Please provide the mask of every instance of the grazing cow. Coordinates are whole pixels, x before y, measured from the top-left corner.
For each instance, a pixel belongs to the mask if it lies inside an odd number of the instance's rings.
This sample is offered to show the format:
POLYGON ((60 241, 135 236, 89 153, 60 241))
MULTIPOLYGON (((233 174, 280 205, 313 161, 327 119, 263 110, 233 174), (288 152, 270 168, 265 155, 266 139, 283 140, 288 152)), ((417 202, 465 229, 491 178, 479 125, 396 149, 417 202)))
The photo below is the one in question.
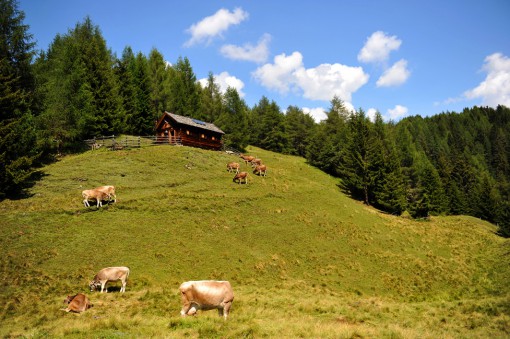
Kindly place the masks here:
POLYGON ((105 290, 107 294, 106 282, 113 282, 119 280, 121 281, 122 285, 120 292, 124 293, 126 286, 128 277, 130 273, 130 269, 127 267, 107 267, 109 268, 104 268, 98 272, 94 278, 89 285, 91 292, 101 287, 101 294, 105 290))
POLYGON ((234 298, 232 287, 228 281, 216 281, 211 280, 207 281, 190 281, 182 283, 179 288, 183 305, 181 311, 181 316, 191 315, 195 315, 198 310, 205 310, 218 309, 218 314, 226 320, 234 298))
POLYGON ((266 165, 257 165, 253 171, 254 174, 259 174, 257 175, 263 176, 265 177, 267 173, 267 169, 266 165))
POLYGON ((245 161, 246 165, 247 164, 255 159, 255 157, 254 156, 250 156, 241 154, 240 157, 241 158, 245 161))
POLYGON ((235 162, 231 162, 227 164, 227 168, 228 172, 236 171, 234 172, 239 173, 240 167, 239 163, 235 162))
POLYGON ((246 184, 248 183, 247 178, 248 180, 248 173, 246 172, 238 172, 233 179, 233 182, 238 182, 240 185, 244 179, 245 183, 246 184))
POLYGON ((82 191, 82 195, 84 199, 83 202, 85 206, 86 207, 90 207, 89 200, 96 200, 97 202, 97 208, 102 207, 102 201, 105 200, 105 201, 109 200, 109 195, 106 193, 99 190, 93 189, 91 190, 86 190, 82 191))
POLYGON ((84 311, 88 309, 93 306, 90 302, 86 295, 80 293, 73 296, 69 296, 64 300, 64 304, 68 304, 68 307, 64 310, 67 312, 72 312, 79 313, 84 311))
POLYGON ((253 168, 259 165, 262 165, 262 160, 257 158, 258 159, 254 159, 251 161, 251 165, 253 168))
POLYGON ((110 185, 111 186, 101 186, 94 189, 97 190, 98 190, 107 194, 108 195, 108 199, 109 201, 113 199, 114 204, 116 202, 116 198, 115 187, 110 185))

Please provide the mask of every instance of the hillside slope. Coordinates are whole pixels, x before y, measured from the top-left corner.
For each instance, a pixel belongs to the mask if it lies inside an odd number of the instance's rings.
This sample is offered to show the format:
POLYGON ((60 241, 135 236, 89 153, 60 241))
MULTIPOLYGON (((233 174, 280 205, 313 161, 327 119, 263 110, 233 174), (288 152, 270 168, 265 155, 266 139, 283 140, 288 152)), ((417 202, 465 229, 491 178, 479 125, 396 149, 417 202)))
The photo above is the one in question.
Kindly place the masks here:
MULTIPOLYGON (((140 313, 146 312, 144 306, 156 307, 146 293, 163 288, 167 305, 154 310, 158 316, 178 315, 179 298, 176 292, 180 283, 187 280, 212 279, 230 280, 235 290, 267 300, 272 293, 325 293, 335 298, 380 298, 389 302, 449 302, 460 299, 504 297, 510 292, 506 277, 510 276, 508 241, 494 235, 495 227, 479 220, 467 217, 438 217, 426 222, 418 222, 379 213, 346 197, 337 186, 337 180, 307 165, 303 159, 252 148, 248 152, 261 158, 268 167, 268 177, 250 176, 247 186, 232 183, 233 174, 226 172, 226 163, 239 158, 224 153, 181 147, 159 146, 125 151, 93 151, 67 157, 43 169, 45 176, 33 188, 29 199, 0 202, 0 245, 3 321, 30 314, 40 315, 44 304, 59 301, 67 294, 87 291, 88 282, 101 267, 119 265, 128 265, 132 269, 127 291, 137 295, 140 313), (105 184, 116 185, 118 202, 100 209, 82 207, 81 190, 105 184), (38 307, 30 309, 29 303, 36 297, 38 307)), ((102 303, 110 302, 113 294, 98 297, 102 303)), ((16 333, 16 325, 11 325, 2 334, 16 333)), ((44 319, 59 322, 58 312, 44 319)), ((242 296, 236 306, 242 308, 242 296)), ((47 328, 48 333, 60 334, 47 328)), ((249 170, 243 163, 242 170, 249 170)))

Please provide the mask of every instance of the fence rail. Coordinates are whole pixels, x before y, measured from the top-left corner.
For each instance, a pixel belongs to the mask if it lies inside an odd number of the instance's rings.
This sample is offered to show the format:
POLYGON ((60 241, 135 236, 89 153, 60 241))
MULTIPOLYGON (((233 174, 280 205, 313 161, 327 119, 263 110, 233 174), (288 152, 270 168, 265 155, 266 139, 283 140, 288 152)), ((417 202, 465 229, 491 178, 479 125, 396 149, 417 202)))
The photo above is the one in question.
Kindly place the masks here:
POLYGON ((102 148, 106 148, 110 150, 120 150, 128 148, 138 148, 151 146, 168 144, 169 145, 182 145, 181 141, 179 137, 173 138, 169 140, 168 137, 148 136, 117 136, 113 135, 111 136, 102 136, 91 139, 84 140, 88 147, 94 150, 102 148))

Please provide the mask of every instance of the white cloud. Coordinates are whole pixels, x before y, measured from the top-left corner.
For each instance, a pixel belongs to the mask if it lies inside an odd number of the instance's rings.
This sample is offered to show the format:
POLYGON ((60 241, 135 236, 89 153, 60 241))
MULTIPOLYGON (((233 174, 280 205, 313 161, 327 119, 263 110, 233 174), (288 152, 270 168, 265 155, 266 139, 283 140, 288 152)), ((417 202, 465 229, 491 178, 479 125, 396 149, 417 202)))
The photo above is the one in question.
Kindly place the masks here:
POLYGON ((367 40, 365 44, 358 54, 358 60, 361 62, 370 63, 385 62, 388 58, 390 52, 394 50, 398 50, 402 42, 395 36, 389 36, 381 31, 377 31, 372 34, 367 40))
POLYGON ((495 107, 498 105, 504 105, 510 108, 510 59, 501 53, 495 53, 486 57, 482 70, 486 71, 487 73, 486 79, 475 88, 467 91, 463 94, 469 99, 482 98, 483 104, 488 106, 495 107))
POLYGON ((376 113, 378 112, 375 108, 371 108, 367 110, 366 114, 367 116, 370 120, 370 121, 375 122, 376 113))
POLYGON ((405 59, 401 59, 401 60, 397 62, 390 68, 386 70, 376 83, 377 87, 385 87, 398 86, 406 82, 410 75, 410 71, 407 68, 407 62, 405 59))
MULTIPOLYGON (((215 83, 220 87, 220 92, 224 94, 229 87, 235 88, 242 99, 245 95, 242 90, 245 86, 243 81, 231 75, 227 72, 223 72, 218 75, 214 75, 215 83)), ((208 78, 205 78, 198 80, 202 87, 206 87, 208 82, 208 78)))
POLYGON ((391 109, 388 109, 388 114, 387 118, 390 120, 395 120, 403 117, 407 115, 408 113, 408 108, 400 105, 396 105, 395 108, 391 109))
POLYGON ((282 54, 275 57, 273 64, 268 63, 258 68, 252 75, 256 79, 266 88, 285 94, 291 90, 298 91, 302 91, 305 98, 312 100, 330 101, 335 95, 345 102, 350 102, 353 93, 368 82, 369 76, 363 72, 362 67, 352 67, 336 63, 334 64, 322 64, 314 68, 306 69, 303 64, 303 58, 300 52, 295 52, 289 56, 282 54))
POLYGON ((295 78, 293 74, 295 71, 303 67, 302 60, 302 55, 298 52, 294 52, 291 56, 287 56, 283 53, 274 57, 274 64, 266 64, 256 69, 252 74, 263 86, 271 90, 275 90, 283 94, 288 92, 295 82, 295 78))
POLYGON ((303 107, 302 109, 305 114, 309 114, 315 121, 317 123, 327 118, 326 112, 325 112, 324 108, 320 107, 313 108, 303 107))
POLYGON ((271 40, 271 36, 268 34, 264 34, 256 46, 250 44, 246 44, 242 46, 231 45, 223 45, 220 51, 223 55, 229 59, 251 61, 259 63, 265 62, 267 60, 269 53, 268 45, 271 40))
POLYGON ((305 98, 313 100, 331 100, 336 94, 342 101, 351 102, 352 98, 352 93, 356 92, 361 87, 368 82, 369 76, 363 72, 362 67, 352 67, 336 63, 334 64, 322 64, 314 68, 307 69, 303 68, 296 70, 294 74, 298 87, 303 90, 303 94, 305 98))
POLYGON ((226 9, 219 9, 214 15, 206 17, 197 23, 188 28, 187 32, 191 34, 191 38, 185 43, 184 47, 189 47, 195 44, 204 42, 210 43, 214 37, 219 36, 232 25, 236 25, 248 18, 248 13, 239 8, 237 8, 232 12, 226 9))

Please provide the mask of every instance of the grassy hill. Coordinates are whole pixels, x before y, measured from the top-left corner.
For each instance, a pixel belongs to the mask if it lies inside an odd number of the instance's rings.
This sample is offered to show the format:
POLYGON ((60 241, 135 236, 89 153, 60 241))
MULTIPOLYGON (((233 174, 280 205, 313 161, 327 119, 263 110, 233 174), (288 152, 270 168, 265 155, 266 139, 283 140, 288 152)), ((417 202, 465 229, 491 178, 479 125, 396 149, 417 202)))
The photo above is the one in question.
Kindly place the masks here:
POLYGON ((0 336, 5 337, 25 336, 116 337, 316 337, 327 338, 378 337, 405 338, 510 337, 510 242, 495 235, 495 226, 470 217, 435 217, 428 221, 414 221, 381 213, 346 197, 337 186, 339 181, 306 164, 304 159, 251 148, 248 153, 261 158, 268 167, 267 178, 250 175, 248 185, 234 184, 225 164, 238 158, 228 154, 185 147, 158 146, 124 151, 93 151, 66 157, 44 168, 44 176, 32 189, 30 199, 0 202, 0 336), (235 298, 230 318, 226 323, 213 311, 199 313, 196 318, 181 318, 178 287, 183 280, 228 279, 234 287, 235 298), (100 268, 116 265, 130 266, 131 272, 126 293, 88 293, 88 283, 100 268), (83 207, 81 190, 106 184, 116 185, 118 202, 100 209, 83 207), (64 297, 79 292, 86 293, 95 307, 80 315, 62 312, 64 297))

